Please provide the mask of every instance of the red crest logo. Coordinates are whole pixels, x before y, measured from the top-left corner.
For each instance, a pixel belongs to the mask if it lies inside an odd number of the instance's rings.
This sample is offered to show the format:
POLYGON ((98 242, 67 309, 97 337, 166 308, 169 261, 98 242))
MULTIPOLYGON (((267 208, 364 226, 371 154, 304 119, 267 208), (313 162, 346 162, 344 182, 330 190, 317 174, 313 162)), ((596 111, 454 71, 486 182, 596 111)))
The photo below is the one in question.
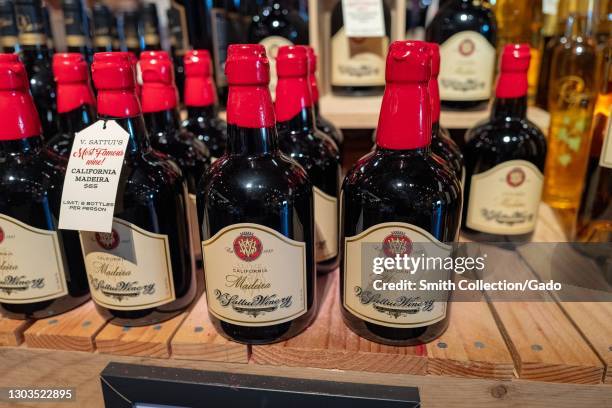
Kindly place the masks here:
POLYGON ((403 233, 398 231, 394 231, 383 240, 383 251, 387 257, 394 257, 397 255, 403 256, 404 255, 408 255, 412 252, 413 246, 412 241, 403 233))
POLYGON ((120 240, 119 234, 114 229, 109 233, 105 233, 97 232, 95 236, 97 242, 100 247, 106 250, 112 250, 118 247, 120 240))
POLYGON ((517 187, 523 184, 526 178, 526 174, 525 173, 522 169, 518 168, 515 168, 508 172, 508 173, 506 177, 506 183, 512 187, 517 187))
POLYGON ((4 241, 5 235, 3 230, 0 226, 0 244, 4 241))
POLYGON ((475 45, 473 41, 469 39, 466 39, 461 42, 459 46, 459 50, 460 54, 464 56, 468 56, 474 53, 475 49, 475 45))
POLYGON ((234 240, 233 245, 234 252, 240 259, 244 261, 249 262, 256 260, 261 254, 263 250, 263 245, 260 239, 251 232, 243 232, 234 240))

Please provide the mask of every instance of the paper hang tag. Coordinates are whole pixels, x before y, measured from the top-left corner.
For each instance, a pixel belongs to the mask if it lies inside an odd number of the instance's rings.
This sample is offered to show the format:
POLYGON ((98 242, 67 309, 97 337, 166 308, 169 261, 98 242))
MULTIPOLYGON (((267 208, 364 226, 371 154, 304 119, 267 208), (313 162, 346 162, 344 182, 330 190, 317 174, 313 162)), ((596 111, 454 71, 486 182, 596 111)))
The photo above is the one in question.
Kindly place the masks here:
POLYGON ((100 120, 80 132, 76 133, 65 176, 60 210, 59 229, 104 232, 111 232, 112 228, 114 209, 118 185, 129 136, 128 132, 112 120, 106 121, 100 120))
POLYGON ((385 26, 383 6, 383 0, 342 0, 343 16, 345 31, 347 37, 385 37, 385 26))

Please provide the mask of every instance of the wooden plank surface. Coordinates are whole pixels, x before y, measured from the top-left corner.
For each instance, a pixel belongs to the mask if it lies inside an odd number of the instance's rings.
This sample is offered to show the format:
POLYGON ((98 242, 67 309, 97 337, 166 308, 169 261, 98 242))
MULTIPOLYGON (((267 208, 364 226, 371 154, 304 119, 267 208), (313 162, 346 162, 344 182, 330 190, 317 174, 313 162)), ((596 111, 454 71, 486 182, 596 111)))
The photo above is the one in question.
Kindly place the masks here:
POLYGON ((119 355, 142 356, 147 357, 166 358, 170 358, 170 344, 173 337, 181 324, 187 317, 189 311, 186 311, 167 321, 155 325, 138 327, 131 327, 114 325, 111 321, 103 328, 95 338, 96 347, 99 352, 119 355))
POLYGON ((228 362, 247 363, 249 354, 248 346, 227 340, 218 333, 213 326, 209 318, 205 296, 201 296, 183 323, 179 328, 173 338, 171 344, 173 358, 182 359, 228 362))
POLYGON ((556 299, 563 310, 604 363, 606 371, 604 382, 612 384, 612 304, 610 300, 612 292, 612 285, 605 279, 602 267, 596 261, 585 256, 569 245, 562 244, 555 246, 525 246, 519 248, 519 252, 525 261, 542 281, 554 280, 563 284, 564 290, 558 293, 553 291, 552 296, 556 299))
POLYGON ((106 324, 108 319, 100 314, 92 301, 88 302, 66 313, 37 321, 24 333, 25 341, 28 347, 52 349, 82 351, 95 351, 94 337, 106 324))
MULTIPOLYGON (((491 305, 498 324, 512 353, 519 378, 541 381, 594 384, 602 382, 604 371, 603 364, 555 301, 547 293, 541 292, 541 301, 492 301, 491 305)), ((488 273, 487 281, 495 281, 510 277, 514 280, 534 279, 535 277, 517 252, 489 246, 485 249, 489 259, 496 259, 496 271, 488 273)), ((490 291, 489 295, 494 298, 499 295, 490 291)))
POLYGON ((388 373, 427 374, 425 346, 409 347, 398 347, 382 345, 368 341, 356 335, 343 322, 339 307, 338 273, 334 272, 319 278, 319 299, 323 299, 316 319, 312 325, 301 334, 284 342, 270 345, 252 346, 252 361, 257 364, 310 367, 388 373))
POLYGON ((445 333, 437 339, 427 344, 428 372, 431 374, 473 378, 509 379, 513 377, 514 366, 512 357, 498 328, 486 302, 456 302, 452 304, 449 326, 445 333))
POLYGON ((20 345, 23 341, 23 332, 32 324, 32 320, 21 320, 5 318, 0 315, 0 346, 16 346, 20 345))

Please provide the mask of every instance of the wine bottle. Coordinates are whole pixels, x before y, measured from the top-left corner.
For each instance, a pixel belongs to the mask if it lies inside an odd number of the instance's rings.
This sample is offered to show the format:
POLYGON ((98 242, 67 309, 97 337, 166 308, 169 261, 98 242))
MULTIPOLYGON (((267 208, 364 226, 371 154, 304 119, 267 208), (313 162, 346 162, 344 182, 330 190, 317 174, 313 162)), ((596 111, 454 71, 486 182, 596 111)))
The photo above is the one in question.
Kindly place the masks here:
POLYGON ((46 38, 44 26, 44 19, 40 0, 16 0, 15 7, 19 31, 19 41, 21 49, 21 59, 25 65, 30 83, 30 88, 43 130, 42 138, 50 138, 59 131, 57 117, 56 92, 51 65, 51 57, 46 38))
POLYGON ((592 137, 587 174, 587 178, 577 218, 577 240, 581 242, 612 242, 612 129, 610 118, 612 106, 612 52, 609 45, 604 51, 603 55, 605 59, 604 74, 601 83, 601 88, 596 101, 592 130, 592 137))
POLYGON ((183 59, 186 51, 189 47, 186 35, 187 33, 183 31, 181 23, 181 14, 176 8, 172 7, 166 10, 168 26, 168 32, 170 43, 170 51, 173 63, 175 76, 175 80, 179 93, 179 100, 184 102, 184 82, 185 80, 183 59))
POLYGON ((123 24, 122 23, 123 31, 123 41, 125 45, 125 50, 132 53, 138 58, 140 51, 145 47, 141 42, 139 16, 139 10, 125 11, 122 16, 123 24))
POLYGON ((489 121, 470 129, 465 137, 468 141, 464 152, 467 172, 465 186, 466 203, 464 207, 463 226, 472 239, 491 242, 512 241, 529 242, 535 228, 542 191, 544 162, 546 157, 546 140, 540 129, 526 119, 528 82, 527 75, 530 59, 530 50, 528 44, 516 45, 510 44, 505 47, 501 57, 500 72, 496 89, 496 95, 489 121))
POLYGON ((83 0, 62 0, 62 7, 66 36, 67 51, 70 53, 81 53, 87 61, 91 62, 93 55, 91 45, 89 21, 83 0))
POLYGON ((309 41, 307 21, 303 19, 293 1, 289 0, 265 0, 264 5, 257 14, 252 17, 252 21, 249 30, 249 42, 254 43, 258 43, 264 46, 270 63, 270 90, 274 99, 277 78, 275 65, 276 55, 280 46, 293 44, 306 45, 309 41))
POLYGON ((115 23, 113 15, 110 9, 106 5, 99 1, 95 1, 92 8, 94 25, 94 38, 93 40, 95 52, 109 52, 114 50, 113 40, 114 34, 114 27, 115 23))
POLYGON ((157 6, 155 3, 146 3, 142 8, 142 25, 144 49, 142 49, 148 51, 157 50, 161 50, 160 30, 157 6))
POLYGON ((4 53, 12 53, 19 52, 18 35, 18 31, 14 7, 14 2, 11 0, 0 0, 0 44, 4 53))
POLYGON ((568 40, 564 35, 565 22, 569 14, 570 0, 545 0, 543 4, 544 24, 542 31, 543 37, 543 45, 540 71, 539 73, 536 100, 536 106, 548 111, 548 99, 550 80, 552 57, 554 49, 560 44, 564 44, 568 40))
POLYGON ((439 90, 438 77, 440 70, 440 53, 438 44, 434 43, 425 43, 429 48, 431 55, 432 74, 428 89, 431 100, 432 128, 432 134, 431 149, 433 153, 443 159, 460 182, 463 187, 465 178, 465 169, 462 152, 455 142, 451 138, 447 129, 440 126, 440 94, 439 90))
POLYGON ((310 76, 309 74, 310 84, 310 88, 313 104, 313 108, 315 115, 315 122, 316 128, 331 138, 336 144, 340 153, 340 157, 342 158, 342 152, 344 137, 340 129, 339 129, 331 122, 322 115, 319 103, 319 88, 316 74, 317 72, 317 57, 312 47, 307 46, 309 62, 310 76))
POLYGON ((549 93, 550 123, 548 138, 549 153, 546 160, 543 200, 553 208, 577 210, 579 204, 589 157, 590 133, 594 106, 598 88, 597 77, 593 73, 597 63, 597 46, 593 33, 593 24, 594 18, 593 1, 585 2, 570 0, 570 14, 567 21, 565 31, 566 42, 555 47, 552 58, 549 93))
POLYGON ((303 168, 280 152, 271 96, 269 92, 269 65, 263 45, 230 45, 226 65, 229 93, 227 116, 228 124, 228 153, 216 162, 202 180, 197 196, 199 218, 203 240, 204 264, 207 301, 210 318, 217 331, 226 337, 239 342, 257 344, 276 342, 295 336, 309 325, 316 312, 315 294, 316 272, 314 240, 313 195, 312 186, 303 168))
POLYGON ((390 5, 387 1, 378 0, 373 2, 364 2, 360 0, 338 1, 332 12, 331 19, 331 81, 332 92, 339 95, 369 95, 382 94, 385 86, 385 57, 389 43, 391 26, 390 5), (347 7, 346 11, 343 6, 347 7))
POLYGON ((192 267, 191 260, 187 209, 188 203, 187 188, 180 170, 172 163, 151 148, 141 111, 141 106, 135 92, 135 73, 128 54, 109 52, 95 54, 92 69, 94 83, 97 89, 98 119, 105 121, 113 121, 126 131, 129 136, 115 203, 112 232, 108 233, 81 231, 81 240, 92 297, 101 313, 114 318, 110 322, 119 325, 135 326, 154 324, 174 317, 189 307, 196 295, 195 272, 192 267), (120 274, 110 272, 117 270, 120 274))
POLYGON ((313 185, 315 214, 315 240, 317 268, 318 272, 323 273, 335 270, 338 265, 338 202, 339 182, 341 178, 341 169, 339 151, 333 140, 317 129, 314 122, 313 101, 311 97, 308 60, 308 49, 304 46, 281 46, 277 55, 277 70, 278 78, 275 107, 280 150, 300 164, 306 171, 309 178, 313 185))
POLYGON ((165 51, 146 51, 141 54, 140 65, 143 80, 142 93, 142 107, 145 123, 153 148, 170 156, 180 167, 186 180, 189 194, 189 224, 195 265, 201 266, 201 239, 198 226, 196 206, 196 188, 201 178, 210 166, 210 154, 205 144, 196 138, 193 133, 181 129, 178 108, 178 92, 174 83, 173 68, 170 58, 165 51))
POLYGON ((183 127, 192 133, 207 146, 213 163, 225 153, 227 136, 227 124, 218 117, 217 97, 212 76, 212 67, 210 55, 207 50, 194 50, 187 52, 184 59, 185 73, 184 102, 187 109, 188 118, 183 123, 183 127))
POLYGON ((47 141, 46 146, 47 163, 54 169, 59 169, 63 181, 65 171, 76 133, 91 125, 96 120, 95 99, 91 86, 89 74, 89 67, 82 53, 56 53, 53 58, 53 67, 54 77, 57 84, 57 110, 59 122, 59 132, 47 141))
MULTIPOLYGON (((394 345, 413 345, 427 342, 441 335, 448 325, 450 306, 448 292, 396 292, 378 291, 373 280, 394 281, 398 279, 412 279, 409 271, 389 270, 379 275, 372 273, 374 258, 383 257, 410 256, 413 250, 431 256, 450 256, 452 242, 457 239, 461 214, 461 191, 458 179, 431 152, 430 144, 432 135, 431 104, 428 88, 431 77, 431 52, 425 43, 417 41, 396 41, 389 48, 386 69, 386 88, 383 98, 377 131, 375 149, 359 160, 344 180, 341 197, 340 294, 342 315, 347 326, 357 334, 371 341, 394 345), (416 301, 409 304, 401 300, 408 296, 416 301)), ((426 279, 451 279, 448 274, 427 270, 426 279)))
POLYGON ((442 5, 426 31, 426 38, 428 42, 434 42, 440 44, 441 61, 441 69, 439 77, 441 102, 443 107, 454 109, 469 109, 482 108, 488 101, 491 94, 495 67, 495 49, 497 42, 497 33, 495 16, 486 3, 479 0, 451 0, 442 5))
POLYGON ((45 36, 46 37, 47 47, 51 55, 55 52, 55 41, 51 23, 50 20, 50 15, 49 11, 48 6, 45 1, 44 3, 43 1, 42 6, 43 24, 45 36))
POLYGON ((248 34, 247 30, 250 20, 250 16, 246 17, 244 13, 246 8, 245 4, 248 0, 241 1, 226 1, 225 4, 227 23, 227 44, 235 44, 246 43, 248 39, 248 34))
POLYGON ((19 319, 47 317, 65 312, 89 300, 89 294, 82 255, 80 250, 77 236, 75 241, 67 231, 58 230, 58 220, 61 197, 61 185, 43 171, 43 141, 41 137, 41 125, 31 96, 28 89, 28 80, 24 67, 16 54, 0 54, 0 110, 2 114, 0 123, 0 236, 0 312, 7 317, 19 319))

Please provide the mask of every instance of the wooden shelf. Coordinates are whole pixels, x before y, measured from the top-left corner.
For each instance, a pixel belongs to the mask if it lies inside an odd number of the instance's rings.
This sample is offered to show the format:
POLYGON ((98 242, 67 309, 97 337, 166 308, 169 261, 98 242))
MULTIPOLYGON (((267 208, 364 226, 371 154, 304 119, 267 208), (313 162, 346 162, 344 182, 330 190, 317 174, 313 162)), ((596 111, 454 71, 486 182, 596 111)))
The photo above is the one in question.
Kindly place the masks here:
MULTIPOLYGON (((377 126, 382 97, 381 96, 347 97, 338 96, 331 94, 326 94, 320 98, 321 111, 323 115, 337 126, 343 129, 373 129, 377 126)), ((449 111, 443 110, 441 114, 441 126, 451 129, 466 129, 487 118, 489 114, 488 109, 474 111, 449 111)), ((541 109, 534 107, 530 107, 528 111, 528 118, 532 121, 546 133, 549 126, 549 114, 541 109)))

